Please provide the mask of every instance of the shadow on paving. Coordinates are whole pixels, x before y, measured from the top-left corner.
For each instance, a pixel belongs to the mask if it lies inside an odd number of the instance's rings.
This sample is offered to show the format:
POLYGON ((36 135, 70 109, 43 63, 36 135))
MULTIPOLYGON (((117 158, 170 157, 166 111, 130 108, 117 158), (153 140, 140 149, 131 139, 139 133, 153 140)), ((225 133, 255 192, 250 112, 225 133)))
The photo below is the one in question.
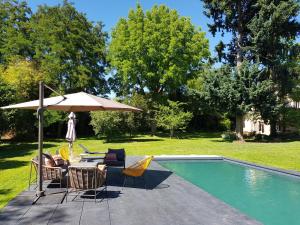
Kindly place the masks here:
MULTIPOLYGON (((159 170, 146 170, 144 176, 145 180, 144 179, 140 177, 136 178, 132 178, 128 177, 125 186, 128 187, 138 188, 145 189, 145 182, 146 180, 146 188, 149 189, 161 188, 165 188, 168 186, 163 186, 162 184, 172 173, 171 171, 159 170)), ((107 186, 110 186, 123 187, 124 182, 124 178, 125 178, 122 173, 121 168, 117 168, 109 167, 108 171, 107 186)))

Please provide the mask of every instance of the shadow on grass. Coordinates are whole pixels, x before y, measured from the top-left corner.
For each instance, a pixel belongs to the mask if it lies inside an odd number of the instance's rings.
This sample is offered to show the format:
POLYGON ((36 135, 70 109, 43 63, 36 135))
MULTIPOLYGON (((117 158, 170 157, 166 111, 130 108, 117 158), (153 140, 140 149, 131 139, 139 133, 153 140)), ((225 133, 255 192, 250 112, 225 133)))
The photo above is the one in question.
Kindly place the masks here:
POLYGON ((105 139, 105 143, 125 143, 140 142, 140 143, 144 142, 148 142, 163 141, 163 139, 153 138, 114 138, 116 139, 106 140, 105 139))
POLYGON ((258 140, 252 139, 246 140, 246 142, 251 143, 288 143, 293 142, 300 141, 300 139, 298 138, 293 138, 289 139, 274 139, 258 140))
POLYGON ((29 162, 27 161, 11 160, 2 160, 1 158, 0 163, 0 170, 4 170, 9 169, 21 167, 28 165, 29 162))
MULTIPOLYGON (((4 158, 10 158, 24 156, 30 155, 35 151, 37 151, 38 145, 33 143, 20 143, 12 142, 8 142, 4 145, 0 145, 0 157, 3 161, 4 158)), ((51 148, 49 147, 53 147, 56 145, 50 144, 44 144, 44 149, 51 148)))
POLYGON ((12 189, 0 189, 0 195, 6 195, 11 193, 12 189))
POLYGON ((211 142, 224 143, 232 143, 235 141, 231 140, 224 140, 220 139, 222 140, 210 140, 211 142))
MULTIPOLYGON (((219 138, 221 135, 221 133, 215 132, 193 132, 189 133, 185 132, 176 132, 173 138, 176 139, 190 139, 207 138, 219 138)), ((169 133, 164 133, 161 132, 156 134, 156 136, 160 137, 169 138, 171 138, 170 137, 169 133)))
POLYGON ((245 139, 245 142, 241 142, 236 140, 232 141, 228 140, 210 140, 211 142, 224 143, 241 143, 239 144, 248 143, 263 143, 261 144, 266 143, 288 143, 300 141, 299 137, 294 139, 275 139, 261 140, 249 139, 245 139))

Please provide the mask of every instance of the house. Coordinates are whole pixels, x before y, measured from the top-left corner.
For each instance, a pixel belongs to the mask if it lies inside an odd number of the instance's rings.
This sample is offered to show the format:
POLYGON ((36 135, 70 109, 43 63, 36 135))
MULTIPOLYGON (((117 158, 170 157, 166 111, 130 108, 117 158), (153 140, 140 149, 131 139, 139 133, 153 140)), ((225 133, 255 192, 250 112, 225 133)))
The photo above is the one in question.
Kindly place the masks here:
MULTIPOLYGON (((245 117, 244 122, 243 130, 245 134, 254 134, 252 133, 259 134, 270 135, 271 129, 270 125, 265 123, 264 122, 262 119, 258 118, 254 119, 253 117, 249 116, 250 114, 245 117)), ((300 109, 300 102, 298 102, 290 100, 288 104, 287 103, 287 107, 296 109, 300 109)), ((297 131, 297 128, 289 126, 290 127, 286 127, 285 130, 287 132, 292 132, 297 131)), ((279 126, 278 129, 279 131, 282 130, 279 126)))

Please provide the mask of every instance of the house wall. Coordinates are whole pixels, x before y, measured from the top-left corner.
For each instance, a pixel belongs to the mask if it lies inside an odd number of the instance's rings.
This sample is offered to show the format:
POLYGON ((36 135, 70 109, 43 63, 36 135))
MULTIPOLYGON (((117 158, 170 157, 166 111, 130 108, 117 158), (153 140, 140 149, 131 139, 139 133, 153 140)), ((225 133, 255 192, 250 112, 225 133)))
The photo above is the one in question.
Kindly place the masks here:
POLYGON ((244 127, 243 129, 245 133, 251 133, 256 132, 254 133, 259 134, 270 135, 270 125, 262 123, 264 122, 260 120, 254 121, 247 119, 245 119, 244 122, 244 127))

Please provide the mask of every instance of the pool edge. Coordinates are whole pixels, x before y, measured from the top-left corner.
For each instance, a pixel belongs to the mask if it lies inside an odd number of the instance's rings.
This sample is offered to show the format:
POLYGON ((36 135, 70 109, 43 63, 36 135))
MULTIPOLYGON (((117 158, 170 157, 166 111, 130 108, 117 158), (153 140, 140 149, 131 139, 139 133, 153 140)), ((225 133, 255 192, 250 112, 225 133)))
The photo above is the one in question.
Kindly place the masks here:
POLYGON ((300 178, 300 172, 292 170, 283 169, 275 167, 263 165, 260 165, 256 163, 231 158, 217 155, 155 155, 154 158, 155 161, 177 160, 222 160, 233 163, 238 164, 239 164, 263 170, 280 174, 296 177, 300 178))

